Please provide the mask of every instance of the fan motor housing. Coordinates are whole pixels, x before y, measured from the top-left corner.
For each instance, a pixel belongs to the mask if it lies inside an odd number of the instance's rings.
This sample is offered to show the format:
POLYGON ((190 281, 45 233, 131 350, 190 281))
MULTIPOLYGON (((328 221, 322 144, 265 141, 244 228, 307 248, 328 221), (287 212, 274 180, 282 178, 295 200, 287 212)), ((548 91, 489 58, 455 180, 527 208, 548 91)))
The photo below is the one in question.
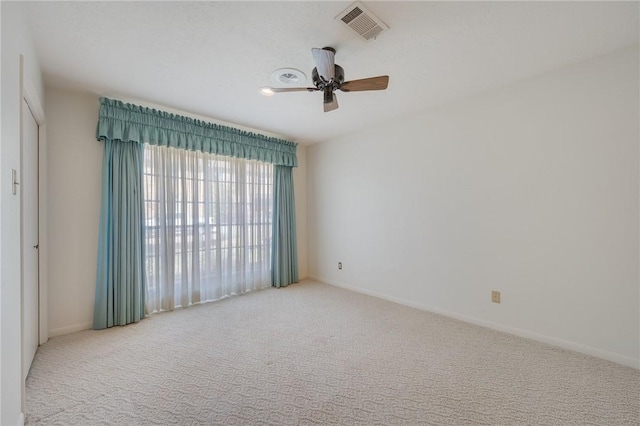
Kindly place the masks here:
MULTIPOLYGON (((333 92, 340 87, 344 81, 344 71, 342 67, 336 64, 334 66, 334 77, 333 81, 330 86, 333 92)), ((314 85, 319 89, 324 90, 329 84, 320 78, 316 67, 312 71, 312 81, 314 85)))

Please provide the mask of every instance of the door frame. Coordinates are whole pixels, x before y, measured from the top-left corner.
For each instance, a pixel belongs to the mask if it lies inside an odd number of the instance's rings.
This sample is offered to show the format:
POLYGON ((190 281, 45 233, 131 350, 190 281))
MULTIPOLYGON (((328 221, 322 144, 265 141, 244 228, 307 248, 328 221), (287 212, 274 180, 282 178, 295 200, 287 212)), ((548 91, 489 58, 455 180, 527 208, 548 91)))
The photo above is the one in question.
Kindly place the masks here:
MULTIPOLYGON (((47 189, 46 170, 47 161, 45 115, 42 102, 36 92, 35 87, 29 77, 25 75, 24 68, 24 59, 21 55, 22 87, 22 97, 28 105, 35 120, 38 125, 38 217, 39 271, 38 277, 39 283, 39 301, 48 301, 47 283, 48 247, 47 241, 46 200, 47 189)), ((47 303, 39 303, 39 345, 48 342, 48 311, 47 303)), ((22 135, 21 133, 21 161, 22 163, 22 135)), ((24 118, 25 117, 21 117, 21 132, 24 118)))
MULTIPOLYGON (((42 100, 37 94, 34 83, 25 71, 24 56, 20 54, 20 78, 21 84, 20 111, 20 182, 22 182, 22 171, 24 144, 24 134, 23 127, 25 120, 23 114, 22 101, 26 102, 38 126, 38 258, 38 315, 39 345, 48 342, 48 290, 47 281, 48 249, 46 211, 47 202, 46 169, 47 160, 45 116, 42 100)), ((22 222, 23 206, 22 189, 20 189, 20 245, 21 305, 20 329, 21 335, 21 376, 22 378, 23 364, 24 341, 22 337, 24 332, 24 321, 22 309, 24 298, 23 290, 24 286, 22 251, 25 242, 22 230, 22 222)), ((22 380, 21 398, 22 402, 22 414, 26 413, 25 394, 25 384, 22 380)))

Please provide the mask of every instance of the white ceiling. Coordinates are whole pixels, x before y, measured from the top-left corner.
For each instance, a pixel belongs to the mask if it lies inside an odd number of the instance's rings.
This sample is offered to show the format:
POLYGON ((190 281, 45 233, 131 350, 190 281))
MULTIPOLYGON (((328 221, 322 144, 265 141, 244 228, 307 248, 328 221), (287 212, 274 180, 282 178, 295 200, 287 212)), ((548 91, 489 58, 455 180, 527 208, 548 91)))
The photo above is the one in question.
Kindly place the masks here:
POLYGON ((639 39, 639 2, 367 2, 363 3, 391 28, 376 39, 367 43, 334 17, 352 3, 347 1, 299 2, 31 2, 26 7, 47 86, 70 87, 112 97, 123 96, 275 134, 304 144, 325 140, 366 126, 527 78, 551 69, 637 43, 639 39), (322 112, 322 93, 281 93, 269 98, 259 94, 258 87, 275 84, 269 77, 276 68, 291 67, 305 71, 311 86, 312 47, 332 46, 337 49, 336 62, 344 68, 347 80, 389 74, 390 82, 387 91, 349 93, 337 92, 340 108, 330 113, 322 112))

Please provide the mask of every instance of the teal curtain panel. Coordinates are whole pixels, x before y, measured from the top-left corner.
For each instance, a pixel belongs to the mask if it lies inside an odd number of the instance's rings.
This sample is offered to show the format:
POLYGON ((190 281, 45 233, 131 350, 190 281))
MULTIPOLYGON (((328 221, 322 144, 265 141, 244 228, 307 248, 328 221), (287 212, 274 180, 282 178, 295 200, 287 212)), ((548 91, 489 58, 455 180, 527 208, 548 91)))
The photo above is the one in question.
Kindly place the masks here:
POLYGON ((142 170, 143 162, 143 144, 107 139, 104 143, 104 151, 102 177, 102 195, 101 206, 93 329, 100 329, 136 322, 145 317, 145 285, 143 231, 142 170))
POLYGON ((283 287, 299 281, 298 270, 296 226, 295 202, 292 171, 292 167, 276 165, 274 169, 274 184, 273 215, 272 228, 273 232, 272 241, 272 286, 277 287, 283 287))
POLYGON ((190 150, 251 160, 256 160, 276 165, 297 166, 296 143, 232 128, 152 109, 102 97, 100 101, 99 119, 97 129, 97 140, 121 140, 190 150))

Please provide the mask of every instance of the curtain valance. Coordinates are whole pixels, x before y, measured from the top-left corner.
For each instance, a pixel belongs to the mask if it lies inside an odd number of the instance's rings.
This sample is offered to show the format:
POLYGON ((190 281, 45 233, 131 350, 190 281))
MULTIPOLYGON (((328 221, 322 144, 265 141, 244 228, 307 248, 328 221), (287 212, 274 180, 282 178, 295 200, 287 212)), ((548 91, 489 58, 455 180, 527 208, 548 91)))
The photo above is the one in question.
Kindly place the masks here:
POLYGON ((101 97, 98 125, 96 134, 97 140, 119 140, 193 150, 234 157, 254 160, 292 167, 297 167, 296 143, 198 120, 166 112, 130 104, 119 101, 101 97))

